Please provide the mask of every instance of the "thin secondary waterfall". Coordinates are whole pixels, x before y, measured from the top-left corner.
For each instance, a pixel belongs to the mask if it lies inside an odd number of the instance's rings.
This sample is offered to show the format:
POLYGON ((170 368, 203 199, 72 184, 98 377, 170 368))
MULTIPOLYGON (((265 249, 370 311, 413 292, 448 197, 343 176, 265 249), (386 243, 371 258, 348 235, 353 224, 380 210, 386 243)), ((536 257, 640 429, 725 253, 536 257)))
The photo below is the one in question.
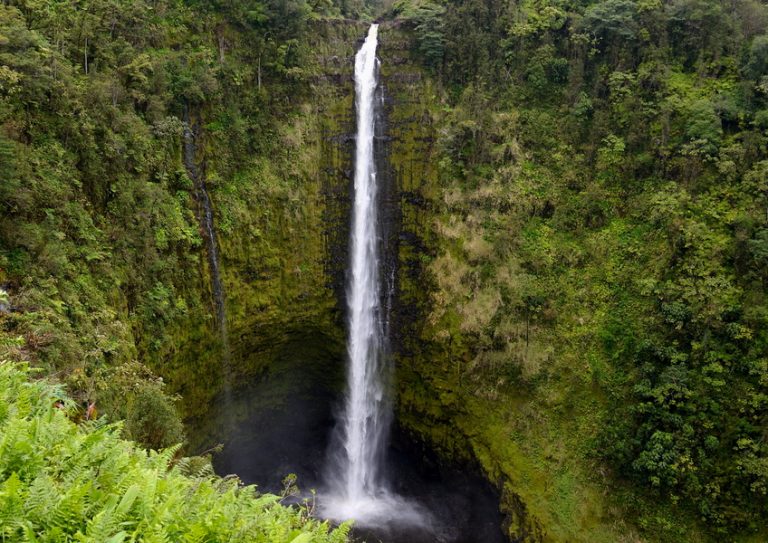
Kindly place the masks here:
POLYGON ((374 98, 377 82, 377 64, 376 53, 378 25, 373 24, 355 59, 355 78, 357 121, 354 188, 355 192, 351 238, 351 272, 348 290, 348 354, 349 358, 347 399, 344 420, 344 446, 346 457, 343 474, 346 497, 353 502, 376 493, 379 486, 381 452, 388 414, 384 413, 385 395, 382 371, 383 355, 382 349, 383 331, 380 307, 379 248, 377 222, 377 189, 373 147, 374 129, 374 98))
POLYGON ((216 315, 216 322, 220 336, 222 352, 223 388, 226 403, 230 404, 231 388, 231 354, 225 306, 225 295, 221 275, 218 242, 215 229, 212 204, 206 188, 204 173, 200 171, 195 162, 196 145, 195 140, 195 133, 190 123, 190 116, 187 106, 184 110, 184 163, 188 173, 194 184, 196 196, 200 206, 199 220, 203 229, 203 237, 206 244, 209 264, 213 297, 216 315))

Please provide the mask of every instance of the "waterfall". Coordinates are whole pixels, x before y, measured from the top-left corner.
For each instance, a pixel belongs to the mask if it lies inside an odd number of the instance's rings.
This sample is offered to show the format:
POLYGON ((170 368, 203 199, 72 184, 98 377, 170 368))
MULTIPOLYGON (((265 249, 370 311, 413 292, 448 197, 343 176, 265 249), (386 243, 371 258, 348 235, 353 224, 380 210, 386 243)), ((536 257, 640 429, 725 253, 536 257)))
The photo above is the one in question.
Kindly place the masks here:
POLYGON ((374 155, 375 93, 377 85, 378 61, 376 57, 378 25, 373 24, 355 59, 355 82, 357 122, 352 220, 350 232, 350 265, 347 288, 348 337, 347 342, 348 368, 344 412, 339 422, 341 435, 337 441, 331 482, 333 498, 331 516, 359 517, 359 506, 386 493, 387 485, 383 478, 382 462, 391 410, 387 398, 387 377, 384 341, 383 309, 380 302, 383 291, 380 278, 380 248, 377 218, 377 191, 374 155))
POLYGON ((380 303, 379 250, 377 220, 377 190, 373 148, 374 126, 374 95, 377 83, 377 63, 376 54, 378 25, 373 24, 355 59, 355 78, 357 121, 354 188, 355 192, 351 233, 351 271, 348 288, 348 386, 344 420, 344 445, 346 460, 343 474, 346 499, 353 501, 375 494, 379 486, 381 451, 388 418, 385 408, 382 347, 383 333, 380 303))
MULTIPOLYGON (((392 408, 389 399, 389 369, 386 340, 393 287, 385 288, 381 276, 381 247, 377 208, 378 204, 374 147, 377 79, 379 62, 376 57, 378 25, 374 23, 355 58, 355 81, 357 125, 354 179, 354 197, 350 235, 350 266, 347 288, 348 329, 347 352, 348 358, 347 385, 344 412, 339 421, 340 435, 332 444, 333 465, 330 470, 329 493, 320 500, 320 510, 324 516, 338 520, 352 519, 361 526, 383 525, 394 522, 403 525, 428 525, 430 520, 423 508, 392 493, 383 465, 392 408)), ((395 283, 392 276, 386 283, 395 283)))
POLYGON ((195 131, 191 128, 188 107, 184 107, 184 147, 183 160, 188 173, 194 184, 196 198, 200 207, 199 218, 207 251, 216 321, 221 342, 222 356, 223 389, 225 402, 229 404, 231 397, 231 353, 225 307, 225 296, 221 276, 218 243, 215 228, 212 204, 206 187, 204 174, 200 170, 195 162, 196 147, 195 140, 195 131))

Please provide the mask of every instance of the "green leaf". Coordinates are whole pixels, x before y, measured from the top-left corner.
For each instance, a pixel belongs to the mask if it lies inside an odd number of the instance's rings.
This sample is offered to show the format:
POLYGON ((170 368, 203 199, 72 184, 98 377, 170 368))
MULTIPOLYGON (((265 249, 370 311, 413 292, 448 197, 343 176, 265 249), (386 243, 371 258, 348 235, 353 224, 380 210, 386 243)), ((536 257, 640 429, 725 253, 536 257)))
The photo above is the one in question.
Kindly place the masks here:
POLYGON ((116 513, 122 516, 126 514, 130 509, 133 503, 138 496, 141 491, 141 489, 136 483, 128 488, 123 497, 120 503, 116 509, 116 513))
POLYGON ((127 534, 125 531, 121 531, 109 538, 105 543, 122 543, 127 536, 127 534))

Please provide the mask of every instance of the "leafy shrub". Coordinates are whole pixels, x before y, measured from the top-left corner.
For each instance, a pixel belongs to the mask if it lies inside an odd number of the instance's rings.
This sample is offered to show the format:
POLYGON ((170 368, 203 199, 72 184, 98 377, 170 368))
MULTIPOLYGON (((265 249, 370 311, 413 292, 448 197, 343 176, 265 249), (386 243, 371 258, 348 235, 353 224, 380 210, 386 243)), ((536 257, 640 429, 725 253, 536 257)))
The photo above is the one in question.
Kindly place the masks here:
POLYGON ((278 496, 258 493, 253 486, 241 486, 237 480, 218 478, 196 461, 184 460, 173 462, 178 446, 158 452, 146 451, 120 437, 120 425, 95 422, 75 423, 69 418, 76 406, 64 398, 61 388, 40 380, 30 381, 25 366, 0 361, 0 532, 0 540, 26 542, 64 542, 119 543, 125 541, 165 542, 174 541, 210 541, 283 543, 340 543, 347 540, 348 525, 331 530, 328 524, 309 519, 308 510, 281 507, 278 496))

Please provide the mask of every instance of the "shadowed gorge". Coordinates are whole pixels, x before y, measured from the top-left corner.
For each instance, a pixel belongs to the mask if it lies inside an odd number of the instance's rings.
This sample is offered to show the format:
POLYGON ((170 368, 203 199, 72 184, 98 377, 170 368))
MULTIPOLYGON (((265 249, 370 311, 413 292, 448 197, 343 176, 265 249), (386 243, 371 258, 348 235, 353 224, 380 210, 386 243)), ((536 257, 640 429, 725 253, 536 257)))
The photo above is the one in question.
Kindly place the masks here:
MULTIPOLYGON (((262 490, 279 493, 284 490, 286 476, 294 474, 300 493, 288 500, 300 503, 302 498, 312 499, 310 489, 318 490, 317 500, 322 500, 329 440, 334 424, 334 411, 341 405, 344 377, 344 364, 341 358, 307 368, 306 357, 311 354, 316 361, 318 353, 306 350, 302 346, 318 338, 304 337, 286 347, 270 374, 235 393, 231 406, 238 418, 234 426, 229 425, 231 414, 211 408, 209 431, 225 448, 214 460, 216 471, 222 475, 236 473, 245 483, 257 483, 262 490), (301 378, 297 378, 297 371, 304 368, 301 378)), ((354 532, 359 539, 403 543, 425 543, 437 541, 449 543, 502 543, 506 541, 501 528, 503 520, 498 510, 498 496, 491 485, 484 481, 475 467, 457 467, 448 465, 400 432, 396 430, 387 453, 388 461, 383 467, 391 481, 390 491, 430 512, 433 525, 430 529, 394 522, 360 528, 354 532)))
POLYGON ((328 543, 361 540, 391 543, 568 542, 611 543, 764 542, 768 533, 768 6, 759 0, 459 0, 37 1, 0 2, 0 540, 116 543, 134 540, 328 543), (373 21, 377 27, 366 172, 375 173, 374 206, 356 224, 361 141, 354 64, 373 21), (397 511, 423 521, 349 524, 323 521, 322 499, 331 484, 354 513, 367 501, 378 516, 397 511), (349 361, 380 361, 377 382, 347 383, 349 361), (353 272, 359 232, 369 253, 357 284, 353 272), (406 507, 379 507, 384 494, 406 507), (353 343, 369 353, 355 358, 353 343))

